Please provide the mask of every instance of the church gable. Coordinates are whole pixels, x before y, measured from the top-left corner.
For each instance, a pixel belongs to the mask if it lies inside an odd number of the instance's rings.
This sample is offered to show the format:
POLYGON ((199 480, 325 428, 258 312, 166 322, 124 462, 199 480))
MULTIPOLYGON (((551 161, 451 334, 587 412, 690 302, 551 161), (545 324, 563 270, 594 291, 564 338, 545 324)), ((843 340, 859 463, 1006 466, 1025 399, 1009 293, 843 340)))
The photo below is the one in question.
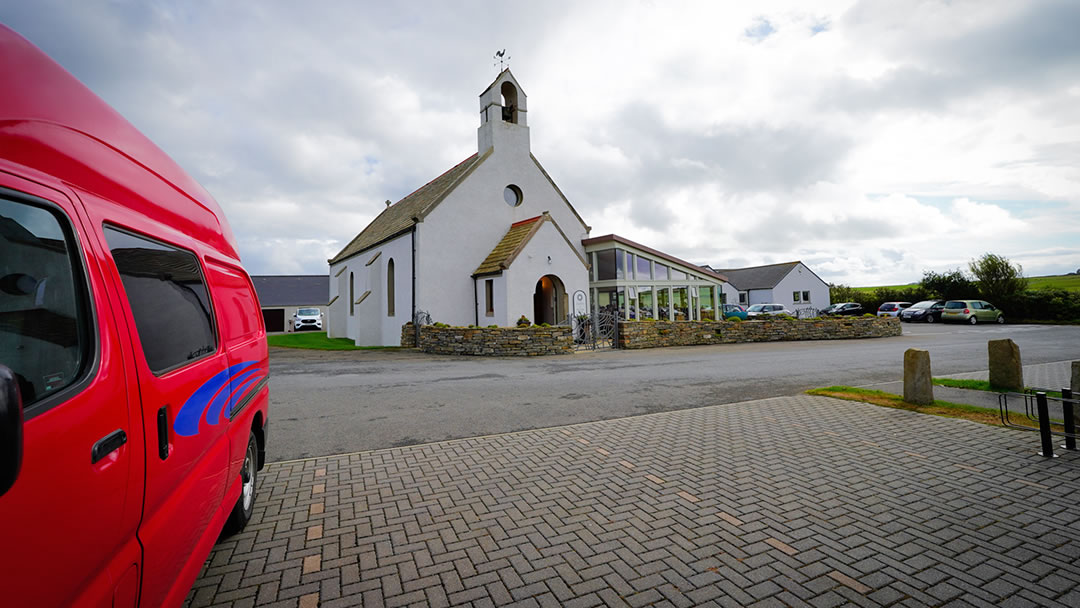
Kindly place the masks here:
POLYGON ((344 249, 328 262, 332 265, 372 247, 410 228, 448 195, 459 182, 467 176, 486 159, 487 155, 481 156, 474 154, 457 165, 394 204, 388 206, 351 241, 344 249))

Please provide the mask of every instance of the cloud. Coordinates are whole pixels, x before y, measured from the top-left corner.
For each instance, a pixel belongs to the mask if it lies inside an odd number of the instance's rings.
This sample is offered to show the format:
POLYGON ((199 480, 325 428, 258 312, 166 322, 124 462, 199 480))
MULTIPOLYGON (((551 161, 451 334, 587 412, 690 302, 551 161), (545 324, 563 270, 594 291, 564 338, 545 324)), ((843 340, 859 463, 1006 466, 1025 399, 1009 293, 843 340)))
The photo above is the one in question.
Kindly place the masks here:
POLYGON ((727 267, 802 259, 826 279, 858 285, 915 281, 924 270, 955 267, 992 248, 1024 264, 1027 273, 1074 271, 1080 263, 1074 240, 1080 229, 1080 40, 1080 4, 1064 0, 895 3, 887 0, 785 1, 761 5, 681 1, 676 3, 620 2, 502 4, 360 3, 331 0, 304 6, 275 0, 253 4, 45 0, 0 5, 0 20, 31 39, 127 117, 199 180, 221 202, 240 241, 245 264, 255 273, 327 272, 326 261, 391 200, 399 199, 475 151, 478 94, 495 75, 492 52, 506 47, 529 99, 532 150, 597 234, 616 233, 689 260, 727 267))

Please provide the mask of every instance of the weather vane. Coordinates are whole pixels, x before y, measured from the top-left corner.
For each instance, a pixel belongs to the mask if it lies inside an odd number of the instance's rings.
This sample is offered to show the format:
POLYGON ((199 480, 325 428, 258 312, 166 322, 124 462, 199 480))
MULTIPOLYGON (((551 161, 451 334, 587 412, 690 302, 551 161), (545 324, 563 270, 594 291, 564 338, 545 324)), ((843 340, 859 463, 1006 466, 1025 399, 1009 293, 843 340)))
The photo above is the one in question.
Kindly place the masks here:
MULTIPOLYGON (((495 53, 493 57, 496 61, 499 68, 500 72, 504 70, 504 64, 507 68, 509 66, 510 56, 506 54, 506 48, 495 53)), ((497 64, 494 62, 493 66, 497 64)))

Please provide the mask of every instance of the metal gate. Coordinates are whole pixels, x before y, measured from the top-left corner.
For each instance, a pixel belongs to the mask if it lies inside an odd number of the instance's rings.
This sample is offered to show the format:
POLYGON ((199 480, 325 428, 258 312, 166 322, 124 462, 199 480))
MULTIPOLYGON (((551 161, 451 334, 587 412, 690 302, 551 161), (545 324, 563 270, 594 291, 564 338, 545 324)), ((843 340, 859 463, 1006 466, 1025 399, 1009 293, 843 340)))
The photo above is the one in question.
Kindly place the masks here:
POLYGON ((570 316, 559 325, 571 326, 573 331, 574 346, 576 350, 618 349, 618 327, 619 315, 614 311, 594 311, 590 314, 570 316))

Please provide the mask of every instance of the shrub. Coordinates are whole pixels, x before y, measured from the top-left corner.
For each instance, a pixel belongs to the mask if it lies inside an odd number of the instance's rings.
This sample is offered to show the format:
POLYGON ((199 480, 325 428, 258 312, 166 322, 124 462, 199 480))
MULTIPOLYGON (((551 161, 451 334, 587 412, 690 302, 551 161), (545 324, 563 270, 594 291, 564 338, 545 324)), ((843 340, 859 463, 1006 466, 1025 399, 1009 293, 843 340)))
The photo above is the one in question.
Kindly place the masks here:
POLYGON ((524 314, 517 320, 516 325, 518 327, 528 327, 532 325, 532 323, 524 314))
POLYGON ((732 316, 730 317, 726 317, 725 320, 730 322, 734 322, 738 323, 743 321, 742 317, 732 316))
POLYGON ((436 322, 432 324, 433 327, 442 328, 447 328, 451 327, 447 324, 439 322, 436 322))
POLYGON ((1010 298, 1022 293, 1027 290, 1028 283, 1022 273, 1022 267, 1018 264, 1012 264, 1007 258, 990 253, 986 253, 980 259, 969 262, 969 269, 976 278, 978 282, 979 291, 983 298, 989 300, 995 299, 1002 300, 1010 298))
POLYGON ((552 327, 547 322, 543 322, 537 326, 541 327, 545 327, 543 328, 552 327))
POLYGON ((500 327, 496 324, 493 324, 486 327, 489 328, 494 329, 500 327))

